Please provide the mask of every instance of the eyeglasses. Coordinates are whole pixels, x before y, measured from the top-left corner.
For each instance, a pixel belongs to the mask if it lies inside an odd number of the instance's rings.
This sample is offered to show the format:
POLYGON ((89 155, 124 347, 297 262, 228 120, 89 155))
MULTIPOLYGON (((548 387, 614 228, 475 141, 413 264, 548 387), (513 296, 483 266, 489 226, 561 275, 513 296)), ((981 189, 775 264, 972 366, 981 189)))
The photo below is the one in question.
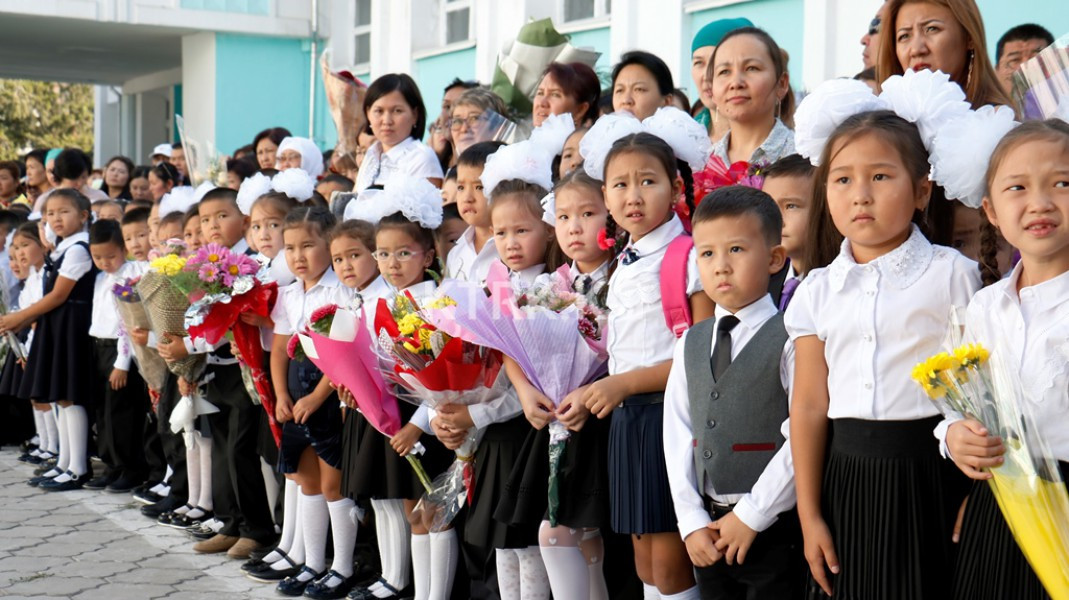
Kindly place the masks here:
POLYGON ((385 262, 393 258, 402 263, 408 262, 417 256, 425 253, 422 251, 412 251, 405 249, 392 252, 378 251, 372 253, 373 258, 378 262, 385 262))
POLYGON ((880 33, 881 20, 879 17, 875 17, 870 23, 868 31, 868 36, 876 35, 880 33))
POLYGON ((478 115, 475 115, 464 118, 454 118, 449 120, 449 125, 452 130, 461 130, 465 125, 470 129, 472 129, 478 125, 480 121, 484 121, 488 118, 483 112, 478 115))

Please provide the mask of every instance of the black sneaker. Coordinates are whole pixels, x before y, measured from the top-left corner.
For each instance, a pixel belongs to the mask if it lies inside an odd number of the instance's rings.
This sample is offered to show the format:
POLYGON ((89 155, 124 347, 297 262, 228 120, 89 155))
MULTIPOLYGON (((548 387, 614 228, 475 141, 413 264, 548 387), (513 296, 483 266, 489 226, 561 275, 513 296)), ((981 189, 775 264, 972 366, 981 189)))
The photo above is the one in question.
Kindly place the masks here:
POLYGON ((137 487, 143 480, 124 473, 124 474, 108 484, 105 490, 110 493, 128 493, 137 487))
POLYGON ((316 572, 305 566, 296 574, 280 581, 276 588, 277 592, 285 596, 296 597, 302 596, 309 585, 315 580, 323 575, 316 572), (312 576, 308 579, 302 582, 299 576, 306 573, 312 576))

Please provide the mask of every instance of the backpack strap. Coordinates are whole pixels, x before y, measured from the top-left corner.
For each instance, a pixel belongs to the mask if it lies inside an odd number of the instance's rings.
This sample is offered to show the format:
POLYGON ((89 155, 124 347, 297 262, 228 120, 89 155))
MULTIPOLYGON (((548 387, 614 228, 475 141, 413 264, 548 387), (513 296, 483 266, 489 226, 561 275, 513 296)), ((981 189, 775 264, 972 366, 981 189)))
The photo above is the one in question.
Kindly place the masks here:
POLYGON ((677 339, 693 324, 688 295, 686 294, 687 262, 690 251, 693 247, 693 240, 690 235, 683 234, 671 241, 663 258, 660 273, 660 280, 661 302, 667 327, 672 331, 677 339))

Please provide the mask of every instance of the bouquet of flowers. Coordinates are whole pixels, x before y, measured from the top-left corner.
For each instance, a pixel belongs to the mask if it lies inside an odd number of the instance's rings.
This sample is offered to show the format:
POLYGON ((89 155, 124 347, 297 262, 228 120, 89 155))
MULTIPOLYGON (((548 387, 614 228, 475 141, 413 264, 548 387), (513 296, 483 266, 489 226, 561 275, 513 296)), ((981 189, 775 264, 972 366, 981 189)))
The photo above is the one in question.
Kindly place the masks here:
POLYGON ((1057 465, 1043 440, 1036 434, 1037 428, 1022 397, 1023 387, 1014 379, 1015 372, 980 344, 967 344, 929 358, 913 368, 912 377, 944 412, 952 411, 980 421, 989 431, 1003 439, 1006 451, 1004 464, 990 470, 993 477, 987 481, 1018 544, 1042 583, 1055 600, 1069 600, 1069 498, 1057 465))
POLYGON ((209 344, 216 344, 230 332, 237 350, 245 379, 252 382, 251 397, 260 401, 266 412, 276 443, 281 440, 281 428, 274 418, 274 392, 264 368, 263 354, 258 327, 242 321, 240 315, 247 312, 266 318, 277 295, 277 284, 270 281, 259 262, 249 256, 233 252, 219 244, 207 244, 188 257, 175 277, 176 285, 186 293, 190 302, 184 313, 184 326, 192 336, 204 338, 209 344))
MULTIPOLYGON (((763 178, 760 174, 762 165, 739 161, 727 166, 722 159, 715 154, 711 154, 703 169, 693 174, 695 205, 699 204, 708 194, 722 187, 734 185, 739 185, 759 189, 763 187, 763 178)), ((684 200, 680 200, 675 207, 676 212, 683 222, 686 229, 690 232, 690 212, 684 200)))
MULTIPOLYGON (((166 254, 151 261, 148 269, 135 286, 154 330, 162 341, 172 337, 182 338, 188 336, 185 323, 185 313, 190 304, 186 296, 174 281, 182 274, 187 258, 174 254, 166 254)), ((189 381, 196 381, 203 373, 206 363, 205 355, 193 355, 166 364, 172 373, 189 381)))
MULTIPOLYGON (((306 358, 312 361, 334 385, 343 386, 351 392, 359 410, 374 428, 388 437, 392 437, 403 427, 396 398, 391 394, 379 368, 377 354, 362 312, 358 315, 332 304, 318 309, 312 314, 307 332, 292 337, 289 347, 290 358, 306 358)), ((431 492, 431 481, 418 458, 425 450, 419 442, 406 457, 427 491, 431 492)))
MULTIPOLYGON (((28 353, 24 344, 18 338, 14 332, 8 331, 0 338, 0 346, 4 351, 3 358, 6 359, 6 351, 13 352, 16 359, 24 363, 28 357, 28 353)), ((0 299, 0 316, 8 314, 8 307, 4 301, 0 299)))
MULTIPOLYGON (((558 407, 568 393, 596 379, 606 372, 607 355, 604 336, 606 316, 603 310, 581 293, 574 290, 568 268, 564 267, 553 273, 541 276, 531 285, 514 287, 503 264, 497 262, 490 270, 487 280, 490 296, 472 293, 465 282, 446 281, 439 292, 450 298, 451 307, 427 311, 432 323, 451 334, 467 341, 497 350, 516 361, 532 384, 558 407)), ((558 469, 570 432, 557 420, 550 423, 550 441, 549 518, 551 525, 556 526, 556 512, 559 505, 558 469)))
POLYGON ((227 187, 227 180, 226 157, 217 152, 213 144, 209 141, 203 144, 187 136, 185 124, 182 115, 175 115, 175 121, 184 148, 188 174, 194 188, 205 182, 210 182, 216 187, 227 187))
MULTIPOLYGON (((115 284, 111 290, 116 300, 115 304, 123 326, 127 332, 136 329, 150 330, 152 325, 145 307, 136 287, 141 277, 125 279, 115 284)), ((161 390, 165 383, 167 371, 167 364, 154 349, 136 344, 131 344, 132 349, 142 376, 148 386, 157 392, 161 390)))
MULTIPOLYGON (((385 299, 380 299, 376 312, 375 329, 378 333, 378 343, 385 359, 384 377, 402 388, 399 398, 434 409, 447 404, 471 405, 488 401, 502 394, 499 376, 503 364, 501 352, 480 346, 450 335, 431 324, 423 310, 409 294, 396 296, 392 310, 385 299)), ((474 431, 470 431, 467 440, 456 450, 457 460, 443 474, 437 477, 422 502, 422 510, 433 531, 439 531, 455 517, 473 491, 473 460, 477 443, 474 431)), ((437 301, 427 308, 444 308, 449 301, 437 301)))

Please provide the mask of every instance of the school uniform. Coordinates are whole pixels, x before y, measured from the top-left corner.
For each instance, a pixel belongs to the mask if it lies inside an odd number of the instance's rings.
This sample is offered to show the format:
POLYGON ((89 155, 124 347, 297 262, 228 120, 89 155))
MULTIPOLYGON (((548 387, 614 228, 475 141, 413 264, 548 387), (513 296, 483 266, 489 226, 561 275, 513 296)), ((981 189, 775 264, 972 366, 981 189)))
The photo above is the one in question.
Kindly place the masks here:
MULTIPOLYGON (((24 398, 18 398, 17 393, 24 369, 18 362, 15 352, 9 349, 0 373, 0 442, 9 442, 15 444, 20 444, 33 438, 35 434, 35 422, 36 416, 30 403, 24 398)), ((12 291, 12 299, 8 306, 9 311, 18 311, 20 306, 29 306, 19 301, 24 294, 24 281, 18 281, 18 285, 12 291)), ((28 335, 33 330, 25 329, 16 333, 16 338, 25 346, 28 335)), ((36 288, 40 291, 40 274, 36 278, 36 288)), ((36 445, 42 450, 41 444, 36 445)))
POLYGON ((445 278, 484 283, 491 266, 500 259, 496 246, 492 238, 487 241, 481 250, 475 251, 475 228, 469 226, 457 241, 455 245, 447 255, 445 278))
MULTIPOLYGON (((1069 481, 1069 431, 1064 425, 1069 410, 1069 343, 1069 272, 1042 283, 1017 290, 1023 268, 1020 262, 1006 278, 976 293, 966 312, 965 338, 999 353, 1006 366, 1018 373, 1024 393, 1021 397, 1033 418, 1036 437, 1043 440, 1058 463, 1064 481, 1069 481)), ((1050 598, 1016 543, 986 481, 975 481, 964 513, 955 578, 954 598, 976 600, 1012 598, 1026 600, 1050 598)), ((937 430, 945 445, 946 427, 961 417, 953 414, 937 430)))
MULTIPOLYGON (((280 472, 288 474, 297 472, 301 454, 310 445, 320 459, 336 469, 340 469, 342 460, 341 435, 342 418, 337 393, 331 393, 315 412, 310 415, 305 423, 300 424, 290 421, 283 424, 278 466, 280 472)), ((273 334, 288 337, 307 329, 312 314, 320 308, 332 304, 345 307, 348 303, 353 292, 341 283, 332 269, 328 268, 316 283, 305 290, 305 281, 297 280, 282 288, 271 315, 275 325, 273 334)), ((288 366, 287 381, 288 392, 294 403, 312 392, 322 379, 323 375, 310 359, 299 360, 291 359, 288 366)))
POLYGON ((800 531, 795 508, 794 472, 789 448, 788 395, 793 374, 793 345, 789 342, 783 318, 769 294, 733 314, 717 306, 714 318, 696 324, 677 342, 665 394, 664 435, 668 476, 682 539, 731 513, 758 534, 743 564, 728 565, 723 559, 711 566, 696 568, 696 579, 703 598, 723 599, 766 598, 801 598, 804 587, 804 566, 800 531))
POLYGON ((133 361, 131 342, 122 330, 112 287, 131 276, 132 266, 127 262, 114 274, 99 272, 96 277, 91 324, 89 332, 93 339, 94 390, 97 400, 97 434, 100 455, 111 471, 110 476, 117 478, 123 474, 130 480, 140 482, 147 473, 147 465, 144 458, 142 433, 148 404, 143 381, 133 361), (127 372, 127 384, 119 390, 112 390, 109 376, 116 369, 127 372))
POLYGON ((356 192, 362 192, 373 185, 387 185, 392 178, 399 176, 415 178, 440 179, 444 176, 441 165, 433 149, 413 137, 409 137, 386 152, 382 151, 381 142, 376 141, 369 147, 359 168, 357 179, 354 188, 356 192))
MULTIPOLYGON (((965 307, 980 283, 976 264, 953 249, 931 245, 914 225, 911 236, 897 248, 866 264, 856 264, 847 239, 829 267, 812 270, 798 287, 784 320, 791 339, 814 335, 824 343, 828 372, 830 435, 822 492, 823 514, 833 538, 842 571, 831 579, 838 599, 948 598, 952 565, 951 532, 967 483, 957 469, 939 456, 938 441, 930 434, 941 419, 939 411, 909 376, 914 365, 941 350, 951 310, 965 307)), ((814 598, 823 595, 811 580, 810 593, 814 598)))
MULTIPOLYGON (((629 534, 665 533, 675 531, 677 521, 670 494, 664 454, 663 431, 663 391, 627 397, 612 413, 609 437, 609 474, 612 529, 618 533, 629 534)), ((677 215, 626 248, 610 280, 607 301, 609 310, 606 341, 609 355, 609 374, 614 375, 670 361, 676 338, 665 322, 660 287, 660 272, 663 259, 670 243, 685 232, 677 215)), ((702 289, 693 248, 687 261, 686 292, 689 297, 702 289)))
MULTIPOLYGON (((19 363, 13 352, 9 352, 0 375, 0 396, 14 397, 22 401, 28 400, 28 396, 24 396, 20 390, 22 382, 25 378, 23 367, 19 363)), ((19 309, 29 307, 43 297, 42 290, 43 284, 44 268, 40 269, 31 266, 28 275, 18 296, 17 305, 19 309)), ((23 343, 27 351, 31 350, 34 331, 31 327, 19 332, 17 336, 23 343)))

